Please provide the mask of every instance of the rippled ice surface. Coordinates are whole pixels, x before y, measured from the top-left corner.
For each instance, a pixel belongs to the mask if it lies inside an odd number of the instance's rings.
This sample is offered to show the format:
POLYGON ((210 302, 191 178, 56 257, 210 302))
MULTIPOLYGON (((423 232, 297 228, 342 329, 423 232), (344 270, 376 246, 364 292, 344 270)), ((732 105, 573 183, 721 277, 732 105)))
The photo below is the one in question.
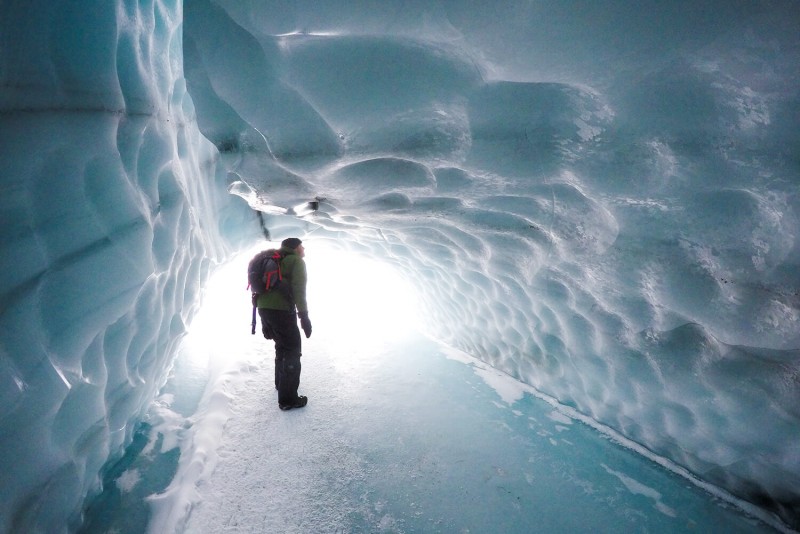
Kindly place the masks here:
MULTIPOLYGON (((263 339, 249 335, 246 297, 231 309, 228 295, 240 293, 239 262, 219 274, 225 281, 208 300, 186 341, 173 378, 155 405, 129 457, 107 475, 107 490, 90 510, 85 532, 143 532, 213 533, 315 532, 765 532, 771 528, 570 416, 569 412, 532 395, 529 387, 421 334, 412 323, 407 289, 387 272, 363 285, 366 292, 353 298, 351 289, 331 285, 332 279, 312 279, 311 295, 316 297, 313 337, 305 342, 301 391, 311 399, 306 409, 281 413, 273 386, 272 349, 263 339), (379 304, 387 295, 405 320, 379 304)), ((309 272, 320 276, 320 259, 309 257, 309 272)))

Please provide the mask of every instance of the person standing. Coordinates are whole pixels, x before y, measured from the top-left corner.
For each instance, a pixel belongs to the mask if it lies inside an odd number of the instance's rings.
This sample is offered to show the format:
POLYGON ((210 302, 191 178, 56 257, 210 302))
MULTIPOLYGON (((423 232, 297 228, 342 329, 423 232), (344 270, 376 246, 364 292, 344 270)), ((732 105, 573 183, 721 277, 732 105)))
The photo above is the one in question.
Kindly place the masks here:
POLYGON ((298 317, 306 337, 310 337, 312 328, 308 315, 308 307, 306 297, 307 274, 304 259, 304 246, 299 238, 288 238, 281 242, 280 253, 282 257, 280 261, 281 277, 290 291, 272 291, 259 295, 256 303, 261 321, 263 333, 267 339, 273 339, 275 344, 275 379, 278 392, 278 403, 281 410, 305 407, 308 401, 307 396, 298 396, 301 368, 301 337, 297 322, 298 317))

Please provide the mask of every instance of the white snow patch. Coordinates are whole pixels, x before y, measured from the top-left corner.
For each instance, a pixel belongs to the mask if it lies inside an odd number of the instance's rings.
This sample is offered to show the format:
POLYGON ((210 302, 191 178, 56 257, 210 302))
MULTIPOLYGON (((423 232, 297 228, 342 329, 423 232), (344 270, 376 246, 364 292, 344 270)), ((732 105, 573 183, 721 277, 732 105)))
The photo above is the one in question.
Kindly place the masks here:
POLYGON ((116 479, 115 483, 116 485, 122 493, 128 493, 136 486, 141 479, 141 475, 137 469, 132 469, 127 471, 126 471, 116 479))

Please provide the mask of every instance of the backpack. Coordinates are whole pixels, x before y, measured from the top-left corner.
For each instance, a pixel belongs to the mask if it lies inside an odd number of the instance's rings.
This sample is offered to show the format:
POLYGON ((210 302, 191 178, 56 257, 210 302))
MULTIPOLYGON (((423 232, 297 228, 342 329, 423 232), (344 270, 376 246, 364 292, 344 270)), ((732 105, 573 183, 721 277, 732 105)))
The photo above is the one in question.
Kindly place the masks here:
POLYGON ((277 249, 269 249, 260 252, 253 257, 248 265, 248 287, 254 295, 266 293, 273 289, 282 281, 282 277, 280 269, 280 262, 283 257, 277 249))
POLYGON ((277 249, 269 249, 260 252, 253 257, 248 265, 248 288, 252 293, 252 311, 251 334, 255 334, 256 325, 257 301, 259 295, 273 291, 279 291, 289 302, 293 302, 291 287, 288 283, 284 281, 281 273, 280 264, 284 256, 277 249))

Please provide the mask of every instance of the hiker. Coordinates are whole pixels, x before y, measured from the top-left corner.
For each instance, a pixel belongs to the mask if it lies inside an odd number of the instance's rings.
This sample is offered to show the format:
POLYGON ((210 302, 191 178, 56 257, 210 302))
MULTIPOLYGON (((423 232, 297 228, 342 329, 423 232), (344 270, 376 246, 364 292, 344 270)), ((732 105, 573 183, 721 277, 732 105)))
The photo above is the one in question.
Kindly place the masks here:
POLYGON ((306 295, 307 274, 304 259, 304 248, 299 238, 288 238, 281 242, 280 253, 282 257, 280 264, 281 277, 291 291, 271 291, 258 295, 256 303, 262 326, 262 331, 267 339, 273 339, 275 344, 275 384, 278 391, 278 401, 281 411, 304 407, 308 400, 306 396, 297 396, 301 370, 301 337, 297 322, 298 316, 306 338, 310 337, 312 329, 308 314, 306 295))

